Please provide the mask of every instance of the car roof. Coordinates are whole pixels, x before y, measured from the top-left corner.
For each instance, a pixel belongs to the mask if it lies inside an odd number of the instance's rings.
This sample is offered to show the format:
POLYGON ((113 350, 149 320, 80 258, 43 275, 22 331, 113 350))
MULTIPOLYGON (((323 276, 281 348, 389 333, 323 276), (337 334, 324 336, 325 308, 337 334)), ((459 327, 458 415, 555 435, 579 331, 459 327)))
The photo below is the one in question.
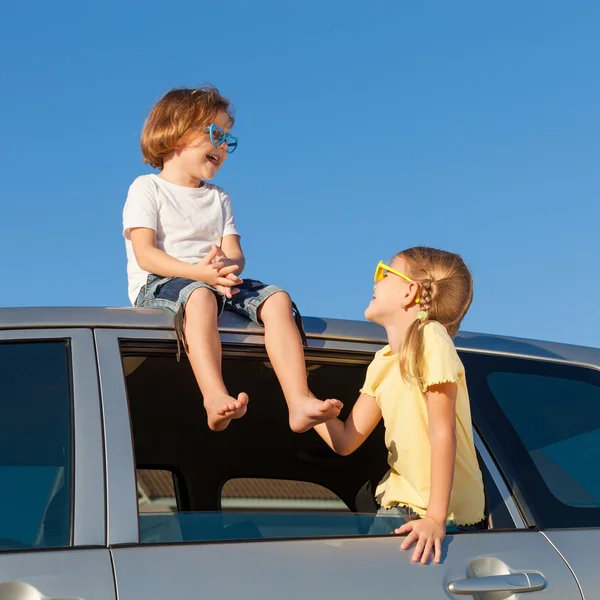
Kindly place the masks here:
MULTIPOLYGON (((9 329, 60 328, 73 328, 173 329, 173 315, 163 310, 126 307, 16 307, 12 308, 0 308, 0 331, 9 329)), ((596 366, 600 366, 600 349, 546 341, 481 333, 460 331, 454 339, 456 347, 460 350, 564 361, 596 366)), ((366 321, 311 317, 303 317, 307 338, 367 343, 382 345, 386 343, 385 331, 380 326, 366 321)), ((231 312, 226 312, 219 321, 220 331, 228 333, 249 333, 262 332, 259 326, 231 312)))

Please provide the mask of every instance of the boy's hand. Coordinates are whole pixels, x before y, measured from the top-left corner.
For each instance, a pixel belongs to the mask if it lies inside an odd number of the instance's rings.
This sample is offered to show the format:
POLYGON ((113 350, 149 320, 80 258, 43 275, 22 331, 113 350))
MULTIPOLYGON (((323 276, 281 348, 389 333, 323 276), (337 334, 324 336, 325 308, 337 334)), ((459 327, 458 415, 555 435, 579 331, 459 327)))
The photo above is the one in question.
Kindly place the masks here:
POLYGON ((234 263, 235 262, 227 257, 220 247, 214 246, 216 249, 216 255, 211 262, 211 265, 215 270, 220 271, 227 267, 236 266, 236 270, 240 267, 234 263))
MULTIPOLYGON (((221 274, 225 274, 230 279, 235 276, 235 279, 237 285, 243 281, 235 275, 235 271, 239 270, 239 266, 232 260, 227 257, 220 247, 214 246, 216 249, 216 255, 211 262, 211 267, 221 274), (230 271, 228 267, 234 267, 234 272, 230 271), (229 271, 224 271, 226 268, 229 271)), ((234 295, 239 292, 239 289, 225 287, 221 285, 215 285, 215 289, 224 294, 227 298, 231 298, 234 295)))
POLYGON ((408 534, 401 546, 401 550, 407 550, 416 540, 416 544, 412 559, 415 563, 419 561, 423 564, 427 563, 430 555, 433 555, 434 562, 438 563, 441 561, 442 549, 442 542, 446 533, 444 525, 430 517, 425 516, 423 518, 407 522, 399 528, 395 530, 395 534, 408 534))
POLYGON ((199 281, 203 281, 216 289, 229 298, 240 290, 234 287, 243 281, 235 275, 235 271, 238 269, 238 265, 229 265, 217 270, 212 264, 215 257, 217 257, 219 249, 214 245, 207 255, 199 262, 192 266, 192 278, 199 281))

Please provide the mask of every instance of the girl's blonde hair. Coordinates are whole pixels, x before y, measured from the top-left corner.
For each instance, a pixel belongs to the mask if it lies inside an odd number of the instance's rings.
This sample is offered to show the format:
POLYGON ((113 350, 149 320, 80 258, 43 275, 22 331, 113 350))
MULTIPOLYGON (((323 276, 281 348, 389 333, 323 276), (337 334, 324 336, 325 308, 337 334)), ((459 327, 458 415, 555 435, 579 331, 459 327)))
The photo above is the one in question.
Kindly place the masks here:
POLYGON ((141 137, 141 149, 145 162, 158 169, 162 169, 164 165, 164 158, 174 151, 178 146, 186 141, 192 127, 204 127, 211 124, 211 120, 220 112, 227 112, 232 127, 234 120, 233 111, 229 101, 213 86, 207 85, 195 89, 187 88, 174 89, 165 94, 156 104, 145 122, 141 137))
POLYGON ((463 319, 472 303, 473 295, 473 279, 464 261, 459 255, 441 250, 425 247, 413 247, 400 252, 393 258, 400 257, 405 261, 406 274, 419 284, 420 310, 428 314, 424 320, 417 319, 411 324, 403 342, 400 352, 400 365, 402 377, 407 381, 418 379, 419 374, 418 366, 422 358, 422 323, 431 320, 437 321, 443 325, 451 337, 455 336, 463 319))

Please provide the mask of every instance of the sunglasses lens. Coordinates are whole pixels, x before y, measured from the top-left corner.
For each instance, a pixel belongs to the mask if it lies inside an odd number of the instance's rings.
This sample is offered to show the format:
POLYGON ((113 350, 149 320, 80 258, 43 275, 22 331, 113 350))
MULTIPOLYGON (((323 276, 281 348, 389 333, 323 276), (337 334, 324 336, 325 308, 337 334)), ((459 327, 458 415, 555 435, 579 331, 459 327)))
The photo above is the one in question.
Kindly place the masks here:
POLYGON ((211 131, 211 142, 216 146, 220 145, 223 142, 225 133, 224 131, 216 127, 214 127, 211 131))
POLYGON ((227 152, 230 154, 234 152, 236 150, 237 146, 237 139, 232 139, 230 140, 226 140, 227 142, 227 152))
POLYGON ((383 279, 384 275, 384 269, 380 266, 379 265, 376 269, 374 279, 375 282, 377 282, 383 279))

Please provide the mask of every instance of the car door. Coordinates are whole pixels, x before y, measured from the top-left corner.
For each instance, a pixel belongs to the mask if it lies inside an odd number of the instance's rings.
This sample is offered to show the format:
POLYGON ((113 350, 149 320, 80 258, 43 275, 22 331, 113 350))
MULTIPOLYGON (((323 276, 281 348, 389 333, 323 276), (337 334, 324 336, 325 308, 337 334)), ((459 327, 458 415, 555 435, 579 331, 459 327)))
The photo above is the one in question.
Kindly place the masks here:
POLYGON ((105 537, 105 496, 102 437, 96 363, 92 332, 86 329, 10 330, 0 330, 0 513, 0 599, 5 600, 24 600, 78 598, 85 600, 116 600, 112 567, 105 537))
MULTIPOLYGON (((152 362, 160 346, 174 339, 171 332, 124 330, 96 330, 102 399, 105 413, 109 499, 109 533, 120 600, 208 597, 262 599, 338 598, 361 599, 382 593, 399 598, 451 598, 465 595, 490 600, 527 597, 551 600, 579 600, 582 595, 567 565, 542 533, 528 528, 482 442, 478 439, 479 451, 491 474, 494 496, 501 498, 510 521, 502 528, 446 537, 442 564, 422 566, 411 563, 410 554, 399 549, 402 539, 394 535, 370 536, 361 523, 362 516, 348 512, 314 515, 247 512, 245 520, 223 528, 217 526, 230 518, 226 512, 181 510, 145 515, 139 510, 140 492, 136 486, 136 459, 134 448, 171 457, 180 457, 189 467, 192 453, 184 443, 185 435, 197 436, 194 422, 202 411, 182 411, 179 395, 192 393, 192 387, 178 389, 179 383, 190 376, 183 368, 177 370, 175 359, 165 359, 163 375, 159 361, 152 362), (163 423, 162 436, 144 428, 146 420, 163 423), (142 365, 146 364, 147 384, 140 382, 142 365), (137 385, 124 383, 137 377, 137 385), (170 434, 169 428, 177 428, 177 435, 170 434)), ((209 453, 198 451, 194 469, 208 473, 191 495, 211 486, 210 465, 229 456, 231 446, 247 425, 238 425, 228 433, 204 433, 217 450, 209 453)), ((247 361, 253 351, 254 336, 222 335, 226 356, 229 344, 238 344, 228 360, 247 361)), ((324 365, 355 360, 346 343, 341 353, 335 342, 320 343, 316 356, 324 365)), ((246 371, 265 378, 267 363, 261 357, 246 371)), ((237 461, 244 464, 256 448, 248 446, 235 451, 237 461)), ((268 444, 268 438, 279 435, 277 430, 268 430, 254 438, 256 446, 268 444)), ((245 370, 243 362, 223 366, 236 374, 245 370)), ((317 460, 314 454, 301 460, 317 460)), ((355 351, 370 348, 365 343, 355 351)))
POLYGON ((596 559, 600 536, 600 478, 597 473, 600 459, 600 352, 592 349, 576 349, 579 353, 578 364, 548 357, 543 360, 522 357, 471 355, 464 359, 474 374, 469 383, 483 401, 477 406, 482 429, 490 440, 492 452, 501 458, 506 477, 513 482, 529 525, 536 526, 565 559, 574 572, 586 598, 596 597, 600 582, 596 559))

